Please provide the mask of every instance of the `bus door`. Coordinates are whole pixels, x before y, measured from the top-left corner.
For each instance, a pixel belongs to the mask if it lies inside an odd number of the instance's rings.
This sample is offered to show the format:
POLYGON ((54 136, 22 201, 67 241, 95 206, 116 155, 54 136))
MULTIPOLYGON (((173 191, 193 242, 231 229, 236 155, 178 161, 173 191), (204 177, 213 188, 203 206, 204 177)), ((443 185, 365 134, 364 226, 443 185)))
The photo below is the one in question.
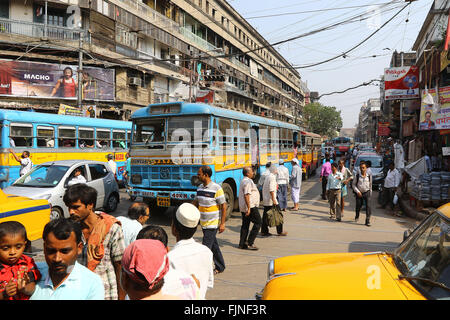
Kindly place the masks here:
POLYGON ((301 153, 302 155, 301 149, 302 147, 300 142, 299 144, 298 137, 298 132, 294 131, 293 134, 293 157, 299 159, 299 152, 300 154, 300 167, 301 165, 301 153))
POLYGON ((259 126, 256 124, 250 124, 250 145, 251 159, 252 167, 255 173, 256 173, 256 176, 259 180, 260 172, 260 149, 259 130, 259 126))

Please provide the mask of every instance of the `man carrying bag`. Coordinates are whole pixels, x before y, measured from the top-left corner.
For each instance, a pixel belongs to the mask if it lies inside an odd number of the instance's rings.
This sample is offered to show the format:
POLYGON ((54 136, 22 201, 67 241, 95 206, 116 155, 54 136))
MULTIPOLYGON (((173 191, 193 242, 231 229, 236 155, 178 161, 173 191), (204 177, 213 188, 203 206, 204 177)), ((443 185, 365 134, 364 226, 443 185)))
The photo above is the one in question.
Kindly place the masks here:
MULTIPOLYGON (((278 206, 278 202, 276 198, 277 187, 276 178, 277 168, 274 164, 270 168, 270 173, 265 180, 262 191, 263 195, 263 207, 264 205, 263 220, 261 230, 262 236, 267 237, 272 235, 269 232, 269 227, 268 223, 269 221, 268 216, 268 212, 273 209, 274 206, 278 206)), ((283 232, 283 223, 276 225, 277 233, 280 236, 286 236, 288 232, 283 232)), ((281 209, 279 213, 282 216, 281 209)))

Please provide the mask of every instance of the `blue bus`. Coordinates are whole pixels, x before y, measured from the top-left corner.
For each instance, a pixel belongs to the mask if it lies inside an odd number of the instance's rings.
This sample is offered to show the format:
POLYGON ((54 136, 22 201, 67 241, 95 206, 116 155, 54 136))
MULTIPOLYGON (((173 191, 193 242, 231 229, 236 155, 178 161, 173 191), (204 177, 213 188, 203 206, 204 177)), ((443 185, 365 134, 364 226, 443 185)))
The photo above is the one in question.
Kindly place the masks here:
POLYGON ((133 125, 130 151, 131 161, 130 196, 139 196, 153 206, 170 207, 195 198, 197 186, 196 179, 198 169, 203 165, 210 165, 213 173, 212 180, 221 185, 224 191, 228 206, 227 218, 238 206, 238 193, 240 182, 243 177, 242 170, 244 166, 253 166, 257 172, 257 179, 264 170, 267 162, 278 164, 279 160, 283 159, 290 172, 292 168, 291 161, 296 153, 301 164, 300 128, 296 125, 204 104, 179 102, 169 103, 153 104, 134 112, 131 117, 133 125))
POLYGON ((19 155, 26 150, 30 152, 30 157, 34 166, 49 161, 78 159, 83 160, 93 160, 107 162, 107 154, 113 154, 117 167, 117 178, 120 182, 126 166, 126 160, 125 156, 128 151, 131 137, 131 121, 124 121, 43 113, 11 110, 0 110, 0 188, 4 188, 12 184, 19 176, 20 165, 9 152, 9 148, 19 155))

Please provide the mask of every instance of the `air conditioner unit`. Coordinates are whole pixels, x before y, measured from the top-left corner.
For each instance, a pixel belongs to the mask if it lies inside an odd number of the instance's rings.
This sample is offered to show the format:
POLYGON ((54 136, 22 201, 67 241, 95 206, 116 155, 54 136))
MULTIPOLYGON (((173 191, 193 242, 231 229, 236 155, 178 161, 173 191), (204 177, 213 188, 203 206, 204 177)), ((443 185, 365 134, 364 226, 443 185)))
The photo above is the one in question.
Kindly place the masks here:
POLYGON ((129 80, 128 84, 130 85, 137 86, 141 86, 142 81, 141 80, 140 78, 136 77, 130 77, 129 80))

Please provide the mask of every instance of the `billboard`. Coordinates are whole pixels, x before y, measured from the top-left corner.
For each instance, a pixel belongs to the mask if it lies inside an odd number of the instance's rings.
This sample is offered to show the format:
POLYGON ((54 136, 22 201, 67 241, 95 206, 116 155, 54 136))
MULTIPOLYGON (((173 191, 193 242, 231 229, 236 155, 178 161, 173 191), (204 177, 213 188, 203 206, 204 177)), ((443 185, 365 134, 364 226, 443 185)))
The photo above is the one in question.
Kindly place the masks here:
MULTIPOLYGON (((78 67, 70 65, 31 62, 25 61, 0 60, 0 96, 24 97, 43 98, 47 99, 52 98, 76 100, 78 92, 78 67)), ((115 70, 89 67, 83 67, 83 85, 82 98, 88 100, 114 101, 115 83, 115 70)))
MULTIPOLYGON (((450 86, 448 87, 443 87, 439 89, 439 98, 440 108, 439 112, 434 112, 432 106, 423 102, 425 95, 422 91, 422 100, 420 116, 419 125, 419 130, 423 131, 430 130, 437 130, 450 129, 450 86)), ((435 100, 436 96, 436 89, 429 89, 428 92, 435 100)))
POLYGON ((385 100, 406 99, 412 99, 419 98, 419 69, 415 66, 406 66, 404 67, 400 67, 386 68, 384 74, 384 84, 385 100))

